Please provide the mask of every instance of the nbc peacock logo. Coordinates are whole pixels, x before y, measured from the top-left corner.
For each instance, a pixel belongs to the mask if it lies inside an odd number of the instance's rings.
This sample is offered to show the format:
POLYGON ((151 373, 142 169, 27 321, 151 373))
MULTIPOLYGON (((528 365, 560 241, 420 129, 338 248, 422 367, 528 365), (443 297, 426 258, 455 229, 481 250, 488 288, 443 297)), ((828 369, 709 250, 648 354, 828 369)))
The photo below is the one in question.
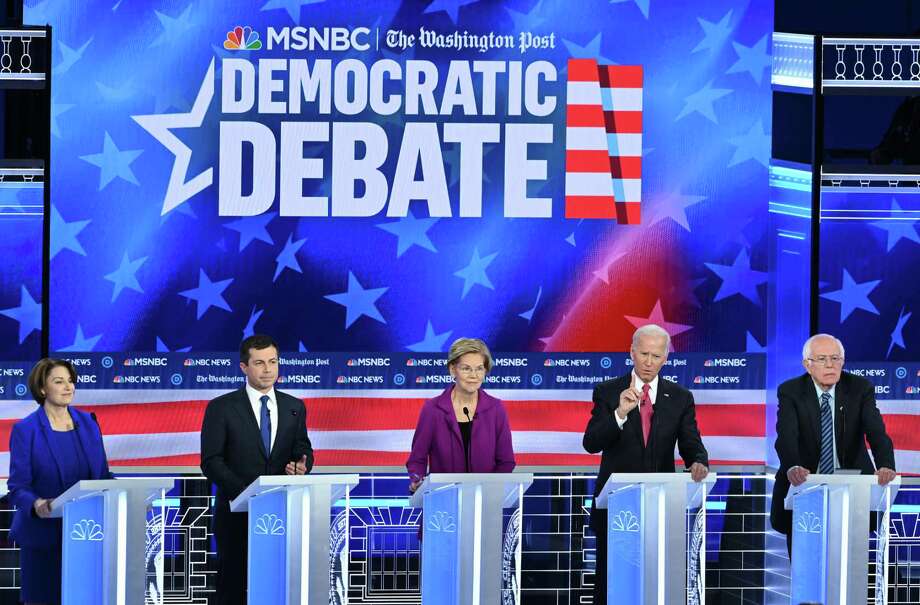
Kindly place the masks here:
POLYGON ((255 31, 249 26, 237 26, 232 30, 227 32, 226 38, 223 43, 224 48, 228 50, 258 50, 262 48, 262 44, 259 38, 259 33, 255 31))

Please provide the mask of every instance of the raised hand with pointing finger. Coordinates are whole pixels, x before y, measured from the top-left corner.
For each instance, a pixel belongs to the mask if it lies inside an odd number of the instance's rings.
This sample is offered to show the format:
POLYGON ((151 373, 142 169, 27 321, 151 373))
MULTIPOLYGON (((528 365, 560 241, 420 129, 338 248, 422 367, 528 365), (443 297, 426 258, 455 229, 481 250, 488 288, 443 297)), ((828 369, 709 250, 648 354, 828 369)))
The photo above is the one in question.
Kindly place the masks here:
POLYGON ((619 398, 619 404, 616 413, 620 418, 621 420, 625 420, 629 412, 637 406, 638 406, 641 399, 641 394, 634 386, 623 390, 619 398))

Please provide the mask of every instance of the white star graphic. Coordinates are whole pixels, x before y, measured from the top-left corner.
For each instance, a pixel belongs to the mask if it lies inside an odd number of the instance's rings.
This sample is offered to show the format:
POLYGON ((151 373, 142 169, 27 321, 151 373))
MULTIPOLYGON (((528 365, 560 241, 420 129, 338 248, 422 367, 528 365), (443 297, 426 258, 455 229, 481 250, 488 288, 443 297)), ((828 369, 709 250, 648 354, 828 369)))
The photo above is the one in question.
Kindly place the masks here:
POLYGON ((192 154, 191 149, 170 131, 174 128, 200 128, 214 94, 215 61, 213 57, 203 80, 191 111, 183 113, 143 115, 131 116, 133 120, 146 130, 174 155, 175 159, 163 204, 162 215, 166 214, 209 186, 213 183, 213 168, 208 168, 190 180, 185 181, 192 154))

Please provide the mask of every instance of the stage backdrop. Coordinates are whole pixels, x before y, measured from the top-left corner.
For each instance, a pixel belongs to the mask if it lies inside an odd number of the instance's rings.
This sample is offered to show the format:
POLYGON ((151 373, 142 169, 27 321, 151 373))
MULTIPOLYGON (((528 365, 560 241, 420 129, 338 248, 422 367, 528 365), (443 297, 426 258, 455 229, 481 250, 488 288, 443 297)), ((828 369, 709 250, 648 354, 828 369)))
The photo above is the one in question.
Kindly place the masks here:
POLYGON ((670 328, 680 351, 745 351, 764 341, 765 253, 758 247, 765 224, 771 99, 768 78, 772 3, 725 0, 704 3, 649 2, 301 1, 32 2, 25 20, 54 26, 52 201, 61 218, 51 237, 61 244, 51 264, 51 350, 141 351, 162 349, 231 350, 252 330, 275 334, 288 351, 439 351, 460 335, 481 336, 499 351, 624 351, 635 324, 654 319, 670 328))
MULTIPOLYGON (((306 0, 27 3, 26 22, 53 24, 55 45, 51 193, 53 213, 49 338, 52 350, 71 352, 98 384, 83 384, 82 404, 118 403, 129 407, 117 421, 100 418, 115 450, 118 432, 174 445, 167 433, 193 433, 202 399, 235 383, 189 384, 183 372, 157 369, 162 385, 105 371, 101 359, 122 368, 134 359, 160 359, 169 351, 191 351, 174 365, 207 351, 234 351, 242 337, 257 331, 276 335, 286 352, 347 361, 380 358, 409 367, 406 356, 442 352, 458 336, 479 336, 507 357, 545 364, 556 353, 626 351, 634 327, 654 320, 670 331, 676 351, 696 354, 694 364, 721 358, 762 365, 766 256, 764 243, 770 138, 769 43, 773 3, 721 0, 701 4, 637 0, 476 2, 471 0, 311 2, 306 0), (166 405, 154 423, 145 403, 166 405), (79 357, 77 351, 118 354, 79 357)), ((556 369, 522 374, 518 399, 578 403, 564 410, 535 408, 518 419, 534 432, 533 462, 581 461, 577 436, 587 418, 588 379, 627 371, 626 363, 597 355, 575 385, 558 383, 556 369)), ((346 370, 335 370, 320 382, 297 385, 304 398, 338 397, 308 419, 311 430, 411 429, 421 394, 388 374, 341 399, 346 370), (386 414, 355 414, 382 399, 407 402, 396 426, 376 426, 386 414)), ((739 406, 745 421, 704 423, 704 434, 727 443, 713 458, 751 462, 764 460, 762 376, 744 366, 711 404, 739 406)), ((177 455, 194 464, 197 444, 187 436, 180 447, 119 449, 115 460, 162 460, 177 455)), ((333 462, 400 461, 409 438, 339 456, 333 462)), ((689 386, 705 373, 686 370, 680 380, 689 386)))

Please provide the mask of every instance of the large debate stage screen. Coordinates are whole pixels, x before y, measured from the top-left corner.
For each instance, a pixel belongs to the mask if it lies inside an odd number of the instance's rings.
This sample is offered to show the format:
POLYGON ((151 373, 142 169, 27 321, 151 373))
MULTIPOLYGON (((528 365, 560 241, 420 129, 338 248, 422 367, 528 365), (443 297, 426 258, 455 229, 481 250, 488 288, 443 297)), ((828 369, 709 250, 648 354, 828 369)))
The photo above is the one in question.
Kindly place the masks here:
MULTIPOLYGON (((769 80, 772 3, 725 0, 702 3, 624 1, 308 1, 304 0, 105 2, 26 2, 26 23, 51 23, 53 39, 50 295, 49 348, 79 363, 77 403, 97 413, 111 460, 118 465, 197 465, 200 422, 207 399, 242 384, 233 353, 244 335, 269 332, 281 343, 284 364, 280 387, 308 401, 308 425, 320 465, 403 465, 420 404, 450 381, 443 360, 448 345, 459 336, 483 337, 496 354, 496 367, 485 386, 507 401, 518 464, 597 464, 580 445, 594 382, 627 372, 630 337, 636 326, 655 321, 673 334, 674 356, 662 374, 695 390, 701 431, 714 462, 762 464, 766 451, 764 354, 771 98, 769 80)), ((6 425, 30 411, 23 363, 5 387, 16 396, 6 425)))
POLYGON ((685 351, 756 351, 763 342, 766 256, 763 248, 770 142, 769 40, 773 3, 730 0, 701 3, 609 1, 222 1, 96 2, 29 2, 26 23, 52 23, 54 44, 51 194, 55 216, 50 273, 51 350, 138 351, 231 351, 252 331, 274 334, 286 351, 437 352, 459 336, 481 336, 497 351, 624 351, 635 326, 654 320, 675 334, 675 348, 685 351))

